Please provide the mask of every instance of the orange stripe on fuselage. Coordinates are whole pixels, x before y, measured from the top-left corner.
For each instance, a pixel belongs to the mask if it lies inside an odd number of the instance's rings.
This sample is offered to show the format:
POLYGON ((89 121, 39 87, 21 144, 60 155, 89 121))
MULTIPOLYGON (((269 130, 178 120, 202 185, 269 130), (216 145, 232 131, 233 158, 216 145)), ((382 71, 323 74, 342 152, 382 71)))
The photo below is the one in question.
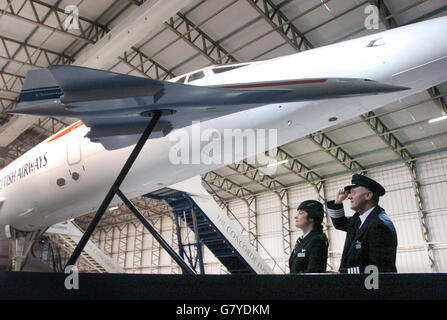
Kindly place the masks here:
POLYGON ((83 125, 83 123, 82 121, 78 121, 65 129, 49 140, 46 142, 48 143, 53 141, 65 135, 79 127, 83 125))

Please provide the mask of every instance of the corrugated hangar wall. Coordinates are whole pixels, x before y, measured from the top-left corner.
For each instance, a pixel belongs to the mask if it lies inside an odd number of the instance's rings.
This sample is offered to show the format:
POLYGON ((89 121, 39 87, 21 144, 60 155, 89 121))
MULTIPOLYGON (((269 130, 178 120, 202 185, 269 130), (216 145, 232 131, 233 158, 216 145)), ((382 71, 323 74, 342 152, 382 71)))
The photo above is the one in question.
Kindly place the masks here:
MULTIPOLYGON (((418 210, 418 199, 414 191, 412 177, 405 163, 373 168, 367 174, 383 184, 387 191, 386 195, 381 198, 379 205, 383 207, 393 221, 398 234, 398 243, 397 268, 399 273, 447 272, 447 152, 441 152, 417 160, 418 181, 421 194, 423 211, 418 210)), ((244 200, 236 200, 229 203, 229 210, 239 221, 246 230, 255 230, 259 244, 257 248, 263 258, 273 267, 273 258, 285 271, 289 252, 300 233, 294 226, 294 217, 297 205, 302 201, 308 199, 318 199, 315 189, 309 185, 303 184, 287 189, 286 198, 288 208, 285 213, 278 194, 271 192, 258 195, 255 200, 256 215, 255 226, 252 218, 249 227, 249 217, 248 202, 244 200)), ((128 273, 181 273, 180 268, 141 225, 129 223, 102 228, 95 233, 94 239, 102 250, 113 257, 128 273)), ((328 269, 338 270, 345 237, 345 233, 334 228, 329 219, 326 232, 330 240, 328 269)), ((154 217, 151 222, 167 241, 176 249, 178 248, 173 217, 166 213, 154 217)), ((228 272, 206 247, 204 253, 205 274, 223 274, 228 272)), ((333 199, 337 189, 349 183, 351 175, 333 177, 325 182, 325 192, 328 200, 333 199)), ((184 225, 181 229, 182 239, 194 240, 194 235, 184 225)), ((348 216, 353 214, 345 202, 345 209, 348 216)), ((282 272, 276 268, 277 274, 282 272)), ((242 227, 238 226, 242 233, 242 227)))

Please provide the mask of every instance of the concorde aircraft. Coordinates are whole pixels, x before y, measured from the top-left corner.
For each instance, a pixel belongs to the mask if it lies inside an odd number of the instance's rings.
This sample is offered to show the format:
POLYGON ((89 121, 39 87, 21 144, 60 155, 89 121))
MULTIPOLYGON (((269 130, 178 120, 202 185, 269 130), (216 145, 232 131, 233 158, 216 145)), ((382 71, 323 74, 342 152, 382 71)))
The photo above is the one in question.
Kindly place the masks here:
MULTIPOLYGON (((172 79, 168 82, 73 66, 56 66, 28 72, 15 113, 79 118, 77 122, 50 137, 0 171, 0 238, 15 236, 30 244, 48 226, 97 210, 149 121, 160 117, 153 130, 120 188, 130 199, 229 164, 216 157, 230 152, 232 162, 246 158, 341 122, 441 83, 447 80, 447 16, 347 41, 270 60, 219 66, 212 66, 172 79), (275 130, 275 144, 257 143, 257 148, 226 149, 219 145, 226 129, 239 129, 235 134, 240 136, 249 130, 275 130), (201 155, 214 148, 210 161, 202 161, 201 155), (194 130, 198 125, 204 134, 194 138, 194 130)), ((122 201, 115 196, 111 205, 122 201)))

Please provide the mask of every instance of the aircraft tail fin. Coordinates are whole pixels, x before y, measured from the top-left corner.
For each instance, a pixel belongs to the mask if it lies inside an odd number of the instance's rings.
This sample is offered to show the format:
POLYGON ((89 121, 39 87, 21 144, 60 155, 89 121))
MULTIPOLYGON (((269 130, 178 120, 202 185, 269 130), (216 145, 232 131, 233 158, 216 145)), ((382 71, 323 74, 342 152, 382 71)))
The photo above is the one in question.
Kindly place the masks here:
POLYGON ((54 78, 60 86, 64 94, 61 100, 64 104, 68 105, 72 103, 88 101, 133 98, 145 96, 153 96, 155 101, 162 94, 164 85, 160 81, 146 78, 127 75, 113 72, 82 67, 61 65, 53 65, 48 68, 54 78))
POLYGON ((60 97, 63 93, 63 92, 58 83, 53 76, 49 69, 36 69, 28 71, 21 91, 19 97, 19 102, 37 102, 43 100, 56 99, 60 97))
POLYGON ((48 68, 28 71, 22 90, 19 97, 19 103, 37 103, 52 99, 60 99, 64 104, 68 104, 83 101, 115 99, 144 96, 154 96, 155 101, 162 92, 163 84, 156 80, 132 76, 105 71, 81 67, 61 65, 53 65, 48 68))

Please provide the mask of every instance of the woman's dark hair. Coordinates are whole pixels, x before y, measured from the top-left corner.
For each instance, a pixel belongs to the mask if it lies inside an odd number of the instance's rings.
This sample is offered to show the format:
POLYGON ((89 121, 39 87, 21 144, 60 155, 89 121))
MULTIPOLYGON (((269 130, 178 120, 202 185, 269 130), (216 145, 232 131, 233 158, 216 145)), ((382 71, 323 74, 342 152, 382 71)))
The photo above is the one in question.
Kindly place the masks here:
POLYGON ((314 222, 314 230, 320 235, 321 235, 326 242, 326 244, 328 244, 328 240, 326 235, 324 234, 323 229, 322 220, 323 222, 323 217, 319 217, 315 218, 312 218, 314 222))
POLYGON ((313 221, 314 222, 313 229, 314 230, 322 237, 327 246, 329 245, 329 241, 327 237, 324 233, 323 230, 323 226, 322 224, 323 220, 323 216, 320 216, 321 213, 317 214, 319 213, 312 212, 311 210, 307 210, 308 218, 311 218, 313 221))
POLYGON ((314 230, 316 230, 321 236, 323 233, 323 227, 322 223, 323 219, 322 217, 320 218, 313 218, 314 222, 314 230))

